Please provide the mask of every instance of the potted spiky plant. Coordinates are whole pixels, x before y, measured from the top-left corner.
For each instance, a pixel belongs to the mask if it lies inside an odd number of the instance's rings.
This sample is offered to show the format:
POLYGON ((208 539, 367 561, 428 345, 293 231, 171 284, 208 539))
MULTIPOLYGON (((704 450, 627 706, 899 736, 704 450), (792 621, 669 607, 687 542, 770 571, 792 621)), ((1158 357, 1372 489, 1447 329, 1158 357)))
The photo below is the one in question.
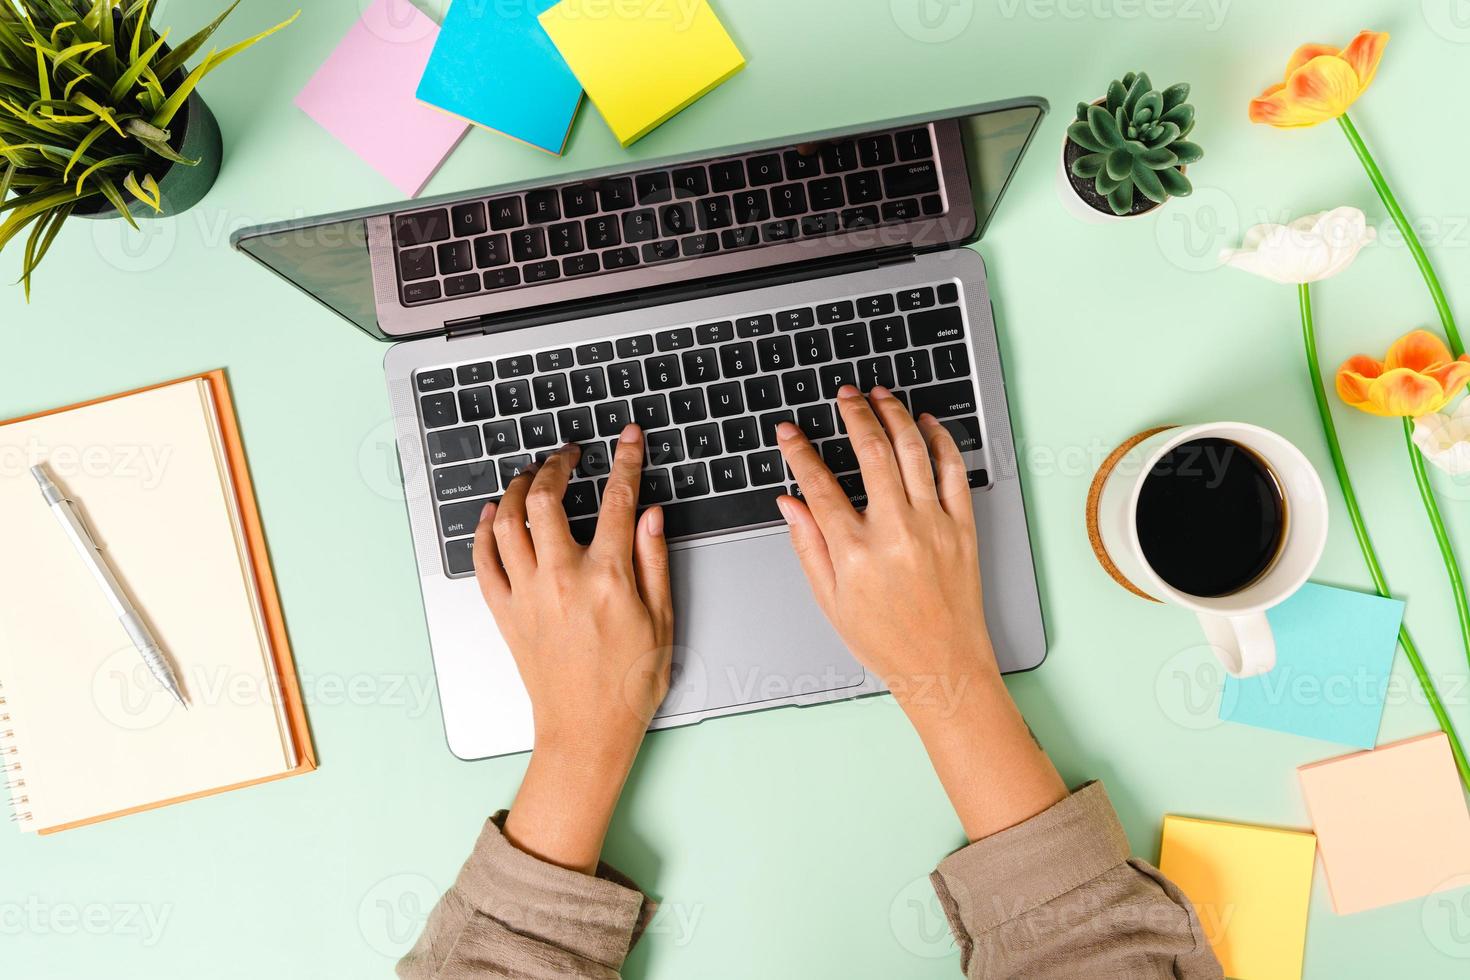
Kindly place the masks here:
POLYGON ((219 127, 196 89, 201 79, 227 60, 293 21, 295 17, 223 50, 211 49, 191 71, 185 65, 212 37, 240 0, 200 31, 174 48, 152 26, 151 0, 0 0, 0 250, 26 232, 21 279, 29 299, 32 276, 68 217, 123 218, 136 228, 136 218, 175 215, 197 204, 215 182, 223 153, 219 127))
POLYGON ((1193 189, 1184 169, 1203 157, 1201 146, 1186 139, 1195 127, 1195 110, 1188 100, 1190 85, 1181 82, 1158 92, 1145 72, 1131 72, 1109 84, 1106 97, 1091 103, 1079 103, 1075 120, 1069 125, 1059 164, 1058 193, 1070 212, 1087 221, 1121 220, 1149 213, 1173 197, 1187 196, 1193 189))

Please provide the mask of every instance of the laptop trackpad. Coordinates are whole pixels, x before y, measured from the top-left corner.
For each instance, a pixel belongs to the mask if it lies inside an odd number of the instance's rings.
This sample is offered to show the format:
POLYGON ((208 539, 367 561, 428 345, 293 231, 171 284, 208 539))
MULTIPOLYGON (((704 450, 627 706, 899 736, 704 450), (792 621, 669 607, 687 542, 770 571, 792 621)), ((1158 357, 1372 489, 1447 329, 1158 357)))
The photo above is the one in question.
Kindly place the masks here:
POLYGON ((817 605, 784 530, 772 534, 674 549, 670 556, 676 614, 674 669, 670 693, 658 713, 658 717, 776 701, 860 685, 866 679, 864 670, 849 653, 817 605))

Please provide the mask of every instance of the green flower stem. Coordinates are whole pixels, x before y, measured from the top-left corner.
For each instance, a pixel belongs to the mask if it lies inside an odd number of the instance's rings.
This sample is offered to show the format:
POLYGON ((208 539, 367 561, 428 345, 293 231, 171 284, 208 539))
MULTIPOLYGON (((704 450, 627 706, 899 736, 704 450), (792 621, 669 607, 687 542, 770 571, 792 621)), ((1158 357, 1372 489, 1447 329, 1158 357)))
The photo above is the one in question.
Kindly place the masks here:
MULTIPOLYGON (((1385 576, 1368 533, 1347 467, 1331 412, 1320 368, 1313 321, 1309 285, 1303 283, 1298 287, 1306 357, 1318 410, 1334 467, 1360 549, 1378 594, 1387 599, 1390 595, 1385 576)), ((1463 784, 1470 790, 1470 763, 1449 716, 1406 626, 1400 624, 1399 641, 1442 731, 1446 734, 1463 784)), ((1457 594, 1463 598, 1462 588, 1457 594)))
POLYGON ((1416 482, 1445 565, 1452 589, 1467 657, 1470 661, 1470 604, 1467 600, 1463 578, 1427 473, 1424 457, 1413 440, 1414 424, 1412 419, 1405 417, 1403 421, 1406 442, 1416 482))
POLYGON ((1393 219, 1410 250, 1431 294, 1451 348, 1457 358, 1466 351, 1445 295, 1428 257, 1411 224, 1399 205, 1384 177, 1349 117, 1345 112, 1337 118, 1347 138, 1365 169, 1380 198, 1393 219))

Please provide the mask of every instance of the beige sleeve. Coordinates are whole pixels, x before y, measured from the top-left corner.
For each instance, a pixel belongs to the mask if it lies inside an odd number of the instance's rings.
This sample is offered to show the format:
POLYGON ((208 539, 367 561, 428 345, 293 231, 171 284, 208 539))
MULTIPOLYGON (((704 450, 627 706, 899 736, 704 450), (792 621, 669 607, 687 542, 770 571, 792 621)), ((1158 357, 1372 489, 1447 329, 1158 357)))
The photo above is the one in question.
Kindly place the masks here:
POLYGON ((961 965, 970 980, 1076 980, 1222 980, 1222 971, 1205 938, 1195 910, 1182 892, 1147 863, 1131 858, 1128 841, 1101 784, 1093 782, 1028 821, 965 847, 942 862, 931 878, 961 952, 961 965))
POLYGON ((610 866, 600 865, 596 878, 549 864, 514 848, 501 833, 506 814, 503 810, 488 821, 457 879, 432 912, 413 950, 398 964, 397 973, 404 980, 481 980, 492 977, 556 980, 618 977, 626 956, 650 920, 657 906, 610 866))

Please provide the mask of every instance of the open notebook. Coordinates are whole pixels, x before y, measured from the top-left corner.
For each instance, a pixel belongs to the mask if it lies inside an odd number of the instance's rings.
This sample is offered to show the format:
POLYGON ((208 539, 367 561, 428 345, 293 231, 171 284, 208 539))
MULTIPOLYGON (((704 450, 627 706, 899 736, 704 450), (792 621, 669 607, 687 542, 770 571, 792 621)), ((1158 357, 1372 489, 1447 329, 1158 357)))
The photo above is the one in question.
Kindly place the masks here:
POLYGON ((0 698, 0 766, 21 829, 47 833, 314 769, 315 762, 224 374, 215 372, 0 425, 0 698), (62 493, 71 499, 176 670, 190 705, 186 711, 153 678, 39 492, 28 468, 44 460, 62 493))

